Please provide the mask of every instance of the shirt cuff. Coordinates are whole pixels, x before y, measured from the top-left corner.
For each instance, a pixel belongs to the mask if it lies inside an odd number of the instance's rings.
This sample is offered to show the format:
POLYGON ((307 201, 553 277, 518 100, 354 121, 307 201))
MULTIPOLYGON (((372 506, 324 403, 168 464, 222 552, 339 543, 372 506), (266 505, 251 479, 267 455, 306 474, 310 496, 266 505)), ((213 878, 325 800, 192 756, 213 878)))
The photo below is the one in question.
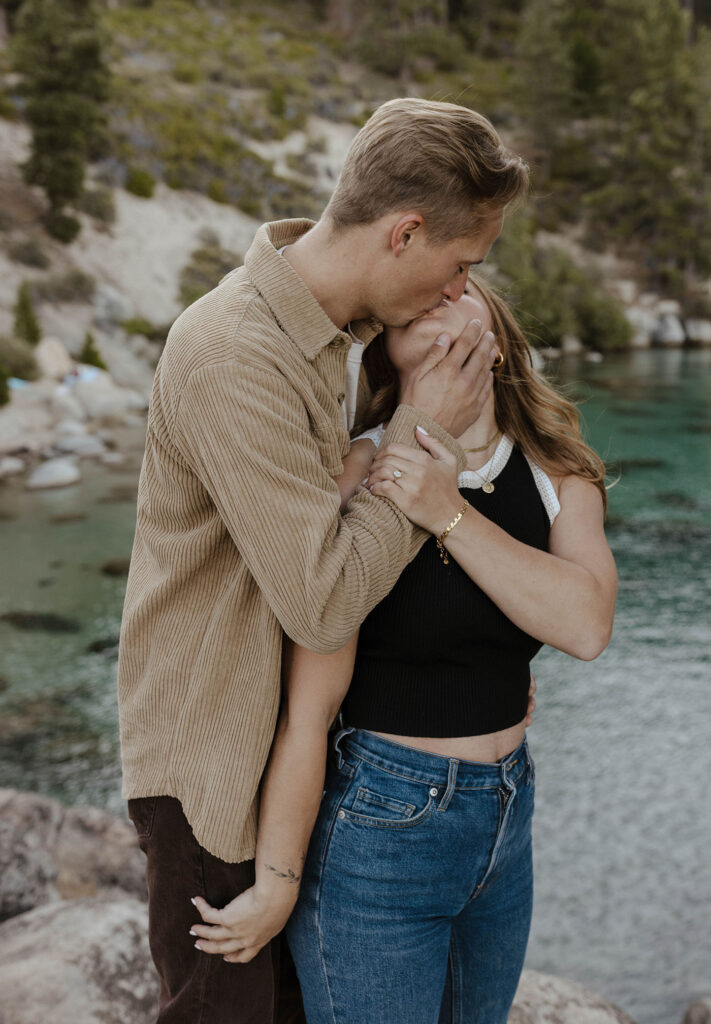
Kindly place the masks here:
POLYGON ((401 404, 396 408, 379 446, 382 450, 388 443, 398 443, 407 445, 414 448, 418 447, 415 435, 416 426, 421 426, 429 434, 441 442, 457 458, 457 466, 458 474, 466 469, 466 455, 457 441, 435 421, 428 415, 412 406, 401 404))

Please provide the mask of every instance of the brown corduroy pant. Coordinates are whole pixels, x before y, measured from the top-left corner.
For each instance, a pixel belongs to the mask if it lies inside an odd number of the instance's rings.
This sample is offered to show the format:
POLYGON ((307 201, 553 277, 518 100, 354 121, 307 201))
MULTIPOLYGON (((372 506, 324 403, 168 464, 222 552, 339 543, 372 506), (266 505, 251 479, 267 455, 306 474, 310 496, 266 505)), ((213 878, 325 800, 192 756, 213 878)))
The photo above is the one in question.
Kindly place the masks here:
POLYGON ((140 846, 147 858, 146 872, 149 900, 149 943, 160 980, 160 1000, 157 1024, 305 1024, 301 995, 293 962, 283 935, 277 936, 248 964, 229 964, 219 955, 208 955, 196 949, 189 928, 202 920, 189 899, 200 894, 213 906, 221 908, 254 883, 254 862, 228 863, 213 856, 198 844, 177 798, 162 796, 128 800, 128 812, 137 832, 140 846))

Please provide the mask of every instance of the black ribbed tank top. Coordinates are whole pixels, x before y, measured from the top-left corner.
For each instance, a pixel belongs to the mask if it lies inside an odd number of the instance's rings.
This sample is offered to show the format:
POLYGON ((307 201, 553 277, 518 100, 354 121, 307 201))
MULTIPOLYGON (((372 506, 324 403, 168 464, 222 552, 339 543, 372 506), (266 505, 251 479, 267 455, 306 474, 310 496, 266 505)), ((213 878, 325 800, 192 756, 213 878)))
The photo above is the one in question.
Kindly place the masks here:
MULTIPOLYGON (((355 727, 406 736, 449 737, 480 735, 505 729, 520 722, 527 713, 530 661, 543 645, 512 623, 450 556, 448 566, 441 561, 434 537, 430 537, 403 572, 390 594, 373 609, 361 626, 352 681, 343 705, 344 722, 355 727)), ((495 477, 495 490, 488 495, 480 489, 460 488, 460 493, 473 507, 520 542, 547 551, 550 522, 526 457, 514 446, 503 470, 495 477)))

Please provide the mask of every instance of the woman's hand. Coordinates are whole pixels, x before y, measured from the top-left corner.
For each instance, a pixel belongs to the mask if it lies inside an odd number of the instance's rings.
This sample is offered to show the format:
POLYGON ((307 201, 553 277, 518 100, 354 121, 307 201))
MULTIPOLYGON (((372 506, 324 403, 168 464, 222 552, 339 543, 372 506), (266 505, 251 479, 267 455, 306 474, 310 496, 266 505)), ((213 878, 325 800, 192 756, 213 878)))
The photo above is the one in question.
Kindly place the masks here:
POLYGON ((221 910, 216 909, 199 896, 193 901, 205 924, 194 924, 189 934, 199 937, 194 946, 203 952, 222 955, 230 963, 246 963, 253 959, 264 945, 282 930, 292 911, 298 896, 298 886, 294 885, 276 890, 263 891, 254 886, 246 890, 221 910))
POLYGON ((402 444, 390 444, 377 452, 370 470, 367 485, 373 494, 384 496, 393 501, 411 521, 437 536, 443 532, 461 508, 463 501, 458 489, 456 458, 445 446, 418 427, 415 436, 422 448, 414 449, 402 444))

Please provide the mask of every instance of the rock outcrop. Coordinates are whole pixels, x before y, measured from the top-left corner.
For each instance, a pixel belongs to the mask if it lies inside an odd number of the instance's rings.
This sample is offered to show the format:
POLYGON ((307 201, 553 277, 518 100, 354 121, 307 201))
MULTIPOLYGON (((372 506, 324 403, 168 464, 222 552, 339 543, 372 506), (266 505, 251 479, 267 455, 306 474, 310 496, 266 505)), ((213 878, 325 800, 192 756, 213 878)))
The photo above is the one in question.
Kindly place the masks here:
MULTIPOLYGON (((3 1023, 10 1024, 37 1024, 38 1020, 62 1024, 150 1024, 155 1018, 158 984, 150 956, 147 937, 147 910, 144 901, 144 861, 131 825, 95 808, 68 808, 49 798, 0 788, 0 915, 6 919, 0 926, 0 987, 3 1023)), ((577 983, 532 971, 524 971, 508 1024, 635 1024, 627 1014, 577 983)), ((701 1001, 690 1008, 683 1024, 708 1024, 701 1001)))
POLYGON ((681 1024, 711 1024, 711 995, 697 1000, 687 1008, 681 1024))
POLYGON ((37 1024, 41 1021, 64 1024, 148 1024, 155 1019, 158 985, 148 946, 146 906, 135 898, 125 897, 119 900, 93 899, 63 901, 31 910, 0 925, 0 991, 2 995, 2 1019, 9 1024, 37 1024))
POLYGON ((576 982, 543 973, 525 970, 520 981, 513 1007, 509 1016, 509 1024, 634 1024, 633 1019, 620 1009, 576 982))
POLYGON ((96 808, 86 807, 69 808, 49 798, 10 789, 0 789, 0 919, 9 918, 43 904, 65 898, 84 896, 130 894, 141 899, 145 895, 144 858, 138 847, 134 829, 131 824, 96 808))

